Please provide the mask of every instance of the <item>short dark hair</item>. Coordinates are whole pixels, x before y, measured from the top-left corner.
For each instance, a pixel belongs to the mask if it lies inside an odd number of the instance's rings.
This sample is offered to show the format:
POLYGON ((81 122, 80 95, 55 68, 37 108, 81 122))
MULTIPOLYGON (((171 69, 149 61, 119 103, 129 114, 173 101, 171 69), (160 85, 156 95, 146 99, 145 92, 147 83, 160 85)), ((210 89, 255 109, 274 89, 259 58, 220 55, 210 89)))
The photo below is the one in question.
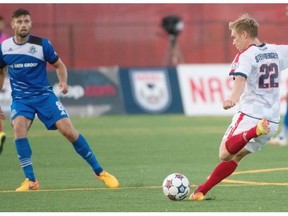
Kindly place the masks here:
POLYGON ((21 8, 17 9, 12 13, 12 18, 18 18, 19 16, 26 15, 30 15, 30 12, 28 10, 21 8))

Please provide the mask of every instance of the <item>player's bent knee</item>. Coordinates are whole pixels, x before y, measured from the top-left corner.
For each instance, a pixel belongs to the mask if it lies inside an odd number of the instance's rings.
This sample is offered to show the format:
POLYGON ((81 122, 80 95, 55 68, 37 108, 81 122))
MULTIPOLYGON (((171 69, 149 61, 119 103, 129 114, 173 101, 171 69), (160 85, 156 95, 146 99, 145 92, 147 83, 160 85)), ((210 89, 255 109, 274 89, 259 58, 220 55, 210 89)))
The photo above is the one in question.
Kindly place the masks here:
POLYGON ((246 151, 248 150, 244 150, 240 152, 233 156, 233 160, 237 162, 237 163, 241 162, 239 161, 242 160, 245 156, 249 154, 251 152, 246 151))
POLYGON ((60 132, 70 141, 73 142, 76 140, 77 140, 78 136, 79 136, 78 133, 77 133, 73 130, 65 130, 60 132))
POLYGON ((222 161, 228 161, 232 159, 233 155, 230 154, 226 151, 221 151, 223 152, 219 152, 219 159, 222 161))
POLYGON ((20 138, 28 136, 27 135, 27 130, 23 127, 16 125, 13 127, 14 133, 16 138, 20 138))

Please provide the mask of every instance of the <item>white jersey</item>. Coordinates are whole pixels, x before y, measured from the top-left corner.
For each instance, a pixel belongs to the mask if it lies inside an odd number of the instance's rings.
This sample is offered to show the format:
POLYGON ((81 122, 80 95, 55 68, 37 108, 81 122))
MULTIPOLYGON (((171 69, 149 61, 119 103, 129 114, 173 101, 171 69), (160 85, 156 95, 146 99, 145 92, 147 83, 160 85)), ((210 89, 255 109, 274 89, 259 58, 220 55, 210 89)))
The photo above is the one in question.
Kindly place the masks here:
POLYGON ((244 91, 241 96, 239 101, 238 110, 239 111, 251 117, 260 119, 265 118, 270 121, 275 122, 280 122, 280 90, 279 88, 281 71, 288 67, 288 45, 263 44, 260 46, 252 45, 242 52, 237 54, 231 66, 231 70, 229 75, 235 76, 239 75, 246 78, 246 83, 244 91))

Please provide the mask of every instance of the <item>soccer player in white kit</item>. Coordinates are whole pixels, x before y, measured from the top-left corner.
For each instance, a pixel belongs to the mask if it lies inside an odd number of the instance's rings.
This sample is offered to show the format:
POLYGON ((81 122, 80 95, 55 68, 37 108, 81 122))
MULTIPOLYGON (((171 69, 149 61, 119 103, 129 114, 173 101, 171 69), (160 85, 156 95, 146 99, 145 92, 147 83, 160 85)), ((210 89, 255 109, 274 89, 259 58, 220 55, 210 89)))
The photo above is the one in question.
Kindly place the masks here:
POLYGON ((223 107, 225 110, 238 105, 237 111, 224 135, 219 148, 219 157, 221 161, 216 167, 208 178, 203 184, 199 185, 189 198, 191 200, 198 201, 205 200, 206 193, 216 185, 233 173, 237 167, 240 160, 250 153, 260 150, 277 131, 280 119, 280 99, 279 88, 281 71, 288 67, 288 45, 278 45, 263 43, 258 39, 258 34, 259 24, 247 14, 244 14, 235 21, 229 23, 233 44, 239 52, 236 56, 231 66, 231 70, 229 74, 234 80, 234 84, 230 98, 223 102, 223 107))

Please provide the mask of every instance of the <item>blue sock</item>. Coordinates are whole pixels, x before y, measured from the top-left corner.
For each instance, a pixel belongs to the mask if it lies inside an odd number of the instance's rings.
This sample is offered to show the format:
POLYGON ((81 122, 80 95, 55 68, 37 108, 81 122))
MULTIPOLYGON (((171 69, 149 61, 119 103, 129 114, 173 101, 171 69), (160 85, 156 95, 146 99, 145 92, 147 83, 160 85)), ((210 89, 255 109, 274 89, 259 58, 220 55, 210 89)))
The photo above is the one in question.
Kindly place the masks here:
POLYGON ((286 109, 286 113, 285 114, 283 123, 286 127, 287 129, 288 127, 288 104, 287 102, 286 109))
POLYGON ((30 146, 30 145, 27 138, 18 138, 20 139, 15 139, 16 151, 17 149, 18 156, 20 163, 21 166, 24 172, 25 177, 29 179, 31 181, 36 181, 35 178, 32 163, 31 159, 32 153, 30 146))
POLYGON ((99 175, 103 170, 101 166, 99 164, 93 152, 90 148, 89 145, 83 136, 80 134, 78 138, 75 142, 72 143, 74 147, 74 148, 79 155, 83 157, 82 158, 86 160, 86 161, 91 167, 96 174, 97 175, 99 175))
POLYGON ((282 126, 281 130, 279 134, 279 138, 282 139, 288 139, 288 103, 287 101, 286 108, 286 112, 284 117, 282 126))

